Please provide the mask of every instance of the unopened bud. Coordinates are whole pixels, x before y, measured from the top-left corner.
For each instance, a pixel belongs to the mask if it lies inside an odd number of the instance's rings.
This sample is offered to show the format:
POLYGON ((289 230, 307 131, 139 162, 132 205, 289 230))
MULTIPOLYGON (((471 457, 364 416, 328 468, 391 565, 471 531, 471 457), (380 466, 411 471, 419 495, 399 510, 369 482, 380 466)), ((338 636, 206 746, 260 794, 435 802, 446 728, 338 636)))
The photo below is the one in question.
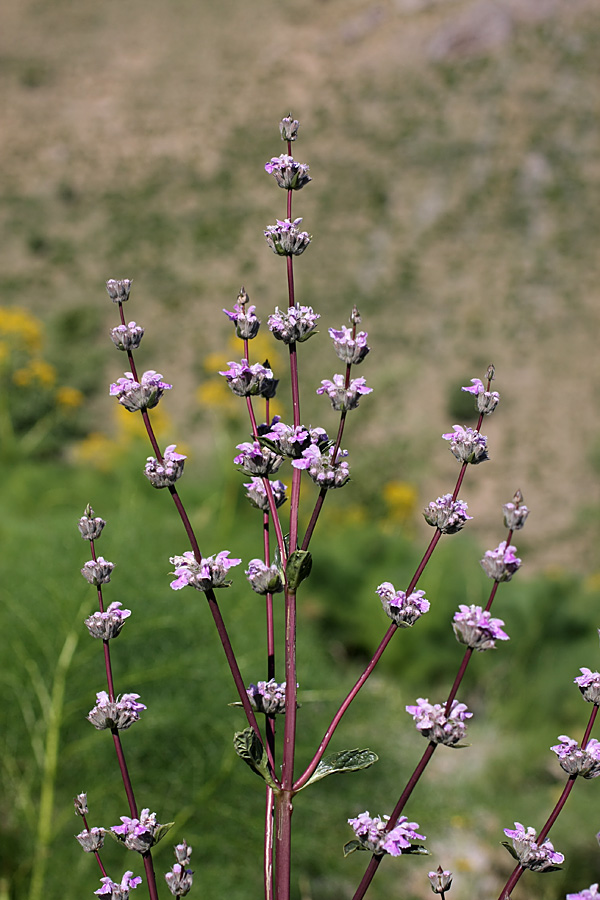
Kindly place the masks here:
POLYGON ((128 301, 132 283, 132 279, 120 279, 122 280, 109 279, 106 283, 106 288, 110 298, 114 303, 122 303, 128 301))
POLYGON ((298 120, 294 120, 290 112, 290 114, 282 119, 279 125, 282 141, 295 141, 297 138, 297 134, 299 126, 298 120))

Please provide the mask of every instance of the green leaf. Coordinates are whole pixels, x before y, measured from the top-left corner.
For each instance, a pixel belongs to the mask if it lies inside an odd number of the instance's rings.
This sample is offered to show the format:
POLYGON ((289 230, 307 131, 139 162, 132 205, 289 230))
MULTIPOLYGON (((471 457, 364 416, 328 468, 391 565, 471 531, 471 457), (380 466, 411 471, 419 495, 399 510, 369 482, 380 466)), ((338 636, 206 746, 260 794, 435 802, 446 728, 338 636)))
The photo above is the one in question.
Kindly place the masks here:
POLYGON ((430 851, 423 845, 417 844, 411 844, 409 848, 402 849, 402 855, 407 855, 411 854, 416 855, 430 855, 430 851))
POLYGON ((301 582, 307 578, 310 573, 312 566, 312 557, 309 551, 296 550, 288 558, 286 569, 286 578, 288 591, 295 594, 301 582))
POLYGON ((154 844, 156 844, 163 839, 173 826, 174 822, 163 824, 158 828, 154 835, 154 844))
POLYGON ((354 749, 338 751, 323 758, 318 765, 315 771, 304 787, 334 773, 356 771, 367 768, 378 761, 378 756, 372 751, 368 749, 354 749))
POLYGON ((251 727, 248 727, 240 732, 236 732, 234 736, 234 748, 238 756, 272 788, 277 791, 277 787, 269 770, 267 753, 259 738, 251 727))
POLYGON ((356 850, 361 850, 365 849, 358 840, 352 840, 344 845, 343 849, 344 857, 346 857, 356 850))

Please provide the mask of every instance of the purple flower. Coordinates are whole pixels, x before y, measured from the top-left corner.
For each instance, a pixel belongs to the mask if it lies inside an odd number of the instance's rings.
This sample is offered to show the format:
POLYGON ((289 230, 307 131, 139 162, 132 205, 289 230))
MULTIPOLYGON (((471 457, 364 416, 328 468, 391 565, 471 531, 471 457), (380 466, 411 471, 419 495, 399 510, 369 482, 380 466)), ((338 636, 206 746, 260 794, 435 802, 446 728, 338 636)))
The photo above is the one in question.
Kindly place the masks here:
POLYGON ((241 466, 244 473, 254 476, 265 476, 277 472, 283 462, 283 456, 279 455, 268 447, 262 446, 257 440, 252 443, 247 442, 237 445, 237 449, 241 451, 234 459, 234 463, 241 466))
POLYGON ((85 623, 91 636, 95 638, 100 638, 104 640, 109 640, 118 636, 123 626, 125 621, 131 614, 130 609, 120 609, 122 602, 115 601, 103 612, 97 611, 85 620, 85 623))
POLYGON ((304 451, 314 445, 320 450, 326 449, 330 444, 329 438, 324 429, 318 427, 313 429, 302 426, 294 427, 279 421, 279 417, 275 417, 270 427, 262 436, 276 452, 284 456, 294 459, 300 459, 304 451))
POLYGON ((370 349, 367 345, 367 338, 368 336, 366 332, 359 332, 353 338, 353 330, 347 326, 343 326, 338 330, 331 328, 328 330, 329 334, 333 341, 335 351, 337 355, 344 363, 357 365, 364 360, 370 349))
MULTIPOLYGON (((248 483, 244 483, 244 487, 247 488, 246 497, 253 506, 267 513, 270 508, 266 490, 262 478, 255 477, 248 483)), ((287 499, 285 495, 287 488, 285 484, 278 480, 269 482, 275 503, 275 507, 279 508, 287 499)))
POLYGON ((176 452, 176 445, 172 444, 167 446, 164 452, 162 462, 160 462, 154 457, 148 457, 144 469, 144 473, 152 485, 158 489, 171 486, 180 478, 183 472, 184 462, 187 457, 176 452))
POLYGON ((548 840, 539 845, 536 842, 536 831, 530 826, 526 831, 521 823, 515 822, 515 830, 503 829, 506 836, 512 839, 513 847, 521 866, 536 871, 543 871, 558 865, 564 861, 564 856, 554 850, 553 844, 548 840))
POLYGON ((272 174, 280 187, 289 190, 299 190, 312 180, 308 173, 309 169, 308 165, 298 163, 290 156, 283 154, 278 157, 272 158, 270 162, 265 165, 265 172, 272 174))
POLYGON ((77 840, 85 852, 95 852, 102 848, 104 840, 105 829, 100 827, 95 827, 81 832, 75 836, 77 840))
POLYGON ((266 398, 274 397, 278 381, 274 379, 272 370, 266 366, 256 363, 250 366, 247 359, 242 359, 241 363, 229 362, 230 369, 218 372, 226 378, 228 385, 235 395, 244 397, 260 395, 266 398))
POLYGON ((439 865, 436 871, 429 871, 428 876, 432 890, 435 894, 442 894, 450 890, 452 882, 453 875, 451 871, 445 870, 439 865))
POLYGON ((316 393, 320 395, 326 392, 331 402, 334 410, 340 411, 351 410, 355 408, 359 405, 359 396, 372 393, 372 388, 366 387, 366 381, 364 377, 350 380, 348 387, 345 386, 345 377, 340 374, 334 374, 333 381, 327 380, 321 380, 322 387, 317 389, 316 393))
POLYGON ((137 325, 134 320, 126 325, 121 324, 111 329, 110 336, 117 349, 124 351, 131 351, 139 347, 144 333, 144 328, 137 325))
POLYGON ((233 582, 226 579, 226 574, 229 569, 241 563, 241 559, 228 559, 230 551, 222 551, 213 556, 203 558, 200 563, 196 560, 192 551, 186 551, 183 555, 170 558, 170 562, 176 567, 174 573, 177 577, 170 585, 173 590, 178 590, 186 586, 191 586, 200 591, 206 592, 211 589, 227 587, 233 582))
POLYGON ((489 459, 487 451, 487 437, 470 427, 466 428, 460 425, 453 425, 454 433, 443 434, 442 437, 446 440, 450 441, 450 449, 454 456, 460 461, 465 463, 478 464, 489 459))
POLYGON ((100 879, 103 885, 103 887, 93 893, 100 895, 110 895, 109 900, 129 900, 129 891, 134 889, 143 882, 140 876, 133 877, 133 871, 126 871, 120 884, 114 883, 108 876, 100 879))
POLYGON ((348 819, 348 823, 352 826, 353 830, 363 849, 367 850, 376 855, 387 853, 392 856, 400 856, 402 852, 411 848, 411 842, 417 840, 426 840, 425 836, 419 834, 416 829, 420 826, 415 822, 408 822, 407 816, 401 816, 395 826, 387 832, 386 828, 389 816, 371 818, 367 810, 353 819, 348 819))
POLYGON ((463 739, 466 732, 465 719, 472 717, 472 713, 468 711, 467 706, 454 699, 449 715, 445 715, 445 705, 439 704, 431 705, 427 699, 419 698, 416 706, 406 706, 406 711, 412 715, 418 731, 431 742, 453 746, 463 739))
POLYGON ((280 123, 279 127, 281 135, 281 139, 284 141, 295 141, 297 138, 297 134, 299 126, 299 121, 292 118, 291 113, 288 116, 283 118, 280 123))
POLYGON ((106 282, 106 289, 112 301, 116 303, 122 303, 128 301, 132 283, 132 279, 124 279, 120 280, 110 279, 106 282))
POLYGON ((255 711, 272 716, 285 713, 285 704, 286 682, 278 683, 272 678, 267 682, 261 681, 256 684, 251 684, 247 691, 248 697, 252 707, 255 711))
POLYGON ((254 559, 249 562, 249 568, 245 573, 253 591, 261 595, 265 595, 269 593, 278 593, 284 591, 284 586, 283 573, 280 567, 276 564, 268 566, 259 559, 254 559))
POLYGON ((565 735, 559 735, 560 744, 550 747, 555 752, 564 771, 571 775, 576 774, 588 779, 600 776, 600 741, 591 738, 584 749, 580 748, 576 741, 565 735))
POLYGON ((256 306, 252 305, 247 307, 250 298, 242 286, 232 313, 224 308, 223 311, 236 326, 236 333, 239 338, 244 339, 253 339, 258 332, 260 325, 260 320, 256 317, 255 312, 256 306))
POLYGON ((477 651, 482 651, 495 648, 495 640, 509 640, 509 636, 501 629, 505 622, 498 618, 492 618, 490 611, 483 611, 480 606, 459 604, 459 612, 454 614, 453 629, 458 641, 477 651))
POLYGON ((124 730, 140 719, 139 712, 147 707, 138 702, 139 694, 135 693, 128 693, 118 697, 116 701, 111 701, 106 691, 96 693, 97 702, 86 718, 99 730, 112 729, 124 730))
POLYGON ((142 411, 153 408, 157 405, 164 391, 172 388, 173 386, 162 381, 162 375, 152 370, 148 370, 142 376, 140 383, 136 382, 132 373, 128 372, 110 386, 110 395, 118 398, 119 403, 131 412, 142 411))
POLYGON ((105 520, 98 517, 94 517, 94 511, 88 503, 83 516, 79 519, 78 527, 82 538, 90 541, 98 539, 102 531, 106 524, 105 520))
POLYGON ((503 505, 504 521, 505 526, 512 531, 522 529, 529 512, 528 508, 523 503, 523 496, 520 490, 517 490, 512 501, 503 505))
POLYGON ((321 488, 330 489, 341 488, 349 481, 350 477, 348 464, 343 460, 349 453, 345 450, 338 450, 335 461, 333 458, 334 448, 330 448, 323 453, 314 444, 302 452, 302 459, 292 459, 292 466, 298 469, 306 469, 311 479, 321 488))
POLYGON ((155 842, 155 836, 157 831, 162 827, 156 820, 156 813, 151 813, 147 807, 141 811, 140 818, 132 818, 125 816, 120 816, 122 824, 118 826, 112 826, 111 830, 127 848, 142 853, 146 852, 155 842))
POLYGON ((164 875, 168 887, 172 895, 177 897, 184 896, 190 891, 193 881, 193 871, 190 869, 185 869, 183 864, 175 863, 170 871, 164 875))
POLYGON ((303 253, 311 240, 309 233, 298 230, 303 218, 297 218, 293 222, 287 218, 284 220, 277 220, 277 225, 273 226, 268 226, 264 233, 265 237, 270 248, 278 255, 299 255, 303 253))
POLYGON ((425 599, 425 592, 421 590, 415 591, 408 596, 404 591, 396 591, 392 583, 384 582, 377 587, 376 592, 381 599, 383 608, 386 614, 399 627, 410 627, 424 614, 428 612, 430 605, 429 601, 425 599))
POLYGON ((600 706, 600 672, 592 672, 588 667, 583 667, 579 669, 582 675, 575 678, 574 681, 578 686, 585 700, 600 706))
POLYGON ((110 582, 110 577, 115 565, 111 562, 105 560, 101 556, 94 560, 88 560, 81 569, 81 573, 88 582, 96 586, 110 582))
POLYGON ((477 378, 471 378, 472 386, 468 387, 461 387, 461 390, 473 394, 476 398, 477 410, 484 415, 488 415, 492 413, 498 405, 500 398, 499 392, 491 392, 486 390, 484 385, 481 380, 477 378))
POLYGON ((452 534, 457 532, 463 528, 467 521, 474 517, 467 515, 467 504, 463 501, 457 500, 453 500, 451 494, 446 494, 434 501, 430 502, 423 514, 428 524, 439 529, 443 534, 452 534))
POLYGON ((268 325, 275 338, 289 344, 296 342, 303 342, 309 339, 315 332, 317 321, 320 317, 310 306, 301 306, 297 304, 282 311, 276 306, 275 312, 269 316, 268 325))
POLYGON ((509 545, 503 540, 495 550, 486 551, 484 558, 479 562, 488 576, 498 582, 509 582, 521 565, 521 559, 515 556, 516 547, 509 545))
POLYGON ((566 900, 594 900, 594 898, 600 898, 599 883, 597 883, 590 885, 589 889, 584 889, 578 893, 566 895, 566 900))

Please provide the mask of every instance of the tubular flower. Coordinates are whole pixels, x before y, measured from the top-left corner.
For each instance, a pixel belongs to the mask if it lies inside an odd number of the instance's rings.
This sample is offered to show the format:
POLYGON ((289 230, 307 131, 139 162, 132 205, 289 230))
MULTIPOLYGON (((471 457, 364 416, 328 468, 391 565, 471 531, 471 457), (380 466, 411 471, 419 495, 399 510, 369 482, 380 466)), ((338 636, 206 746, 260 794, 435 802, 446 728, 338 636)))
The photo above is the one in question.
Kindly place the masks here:
POLYGON ((176 862, 173 866, 170 872, 165 874, 165 879, 171 893, 175 896, 185 896, 191 888, 193 879, 193 874, 192 870, 186 867, 190 865, 192 849, 185 841, 175 846, 174 851, 176 862))
POLYGON ((448 493, 429 503, 428 507, 424 511, 424 517, 427 523, 434 527, 437 527, 443 534, 452 534, 457 532, 463 528, 467 521, 474 517, 467 515, 467 504, 463 501, 452 499, 452 495, 448 493))
POLYGON ((222 310, 234 324, 236 328, 236 335, 242 339, 252 339, 256 337, 260 326, 260 321, 255 314, 256 306, 252 305, 248 306, 249 297, 244 288, 242 287, 238 296, 237 301, 232 312, 225 309, 222 310))
POLYGON ((482 651, 495 648, 495 640, 509 640, 509 636, 501 629, 505 622, 498 618, 492 618, 490 612, 482 610, 481 606, 459 604, 459 612, 454 614, 453 629, 458 641, 475 650, 482 651))
POLYGON ((127 609, 120 609, 122 602, 115 601, 103 612, 97 611, 85 620, 85 624, 91 636, 95 638, 100 638, 104 640, 109 640, 118 636, 123 626, 126 619, 131 615, 131 611, 127 609))
POLYGON ((141 411, 153 408, 157 405, 164 391, 172 388, 173 386, 162 381, 162 375, 153 370, 148 370, 142 376, 140 383, 136 382, 132 373, 128 372, 115 383, 110 385, 110 396, 116 396, 120 404, 130 412, 141 411))
POLYGON ((148 457, 144 469, 144 474, 155 488, 159 489, 171 486, 180 478, 183 472, 184 462, 187 457, 176 452, 176 445, 172 444, 167 446, 164 452, 162 462, 160 462, 154 457, 148 457))
POLYGON ((308 174, 309 166, 305 164, 301 164, 297 162, 290 156, 286 154, 282 154, 278 157, 273 157, 269 162, 265 164, 265 171, 273 175, 279 187, 289 190, 299 190, 312 180, 308 174))
POLYGON ((86 718, 99 730, 112 729, 124 730, 140 719, 139 712, 147 707, 138 701, 140 694, 134 693, 128 693, 118 697, 116 701, 111 701, 106 691, 96 693, 97 702, 86 718))
POLYGON ((268 398, 274 397, 278 381, 274 379, 272 370, 266 366, 256 363, 250 366, 247 359, 242 359, 241 363, 229 362, 230 369, 218 372, 226 378, 228 385, 235 395, 245 397, 259 395, 268 398))
POLYGON ((335 374, 332 380, 321 380, 322 387, 318 388, 316 393, 320 395, 327 393, 334 410, 343 411, 355 409, 359 404, 359 396, 371 393, 373 389, 366 386, 366 382, 364 377, 350 380, 348 387, 345 386, 345 377, 340 374, 335 374))
POLYGON ((515 556, 516 547, 509 545, 503 540, 495 550, 486 551, 484 558, 479 562, 488 576, 499 583, 510 581, 521 565, 521 559, 515 556))
POLYGON ((445 706, 441 704, 431 705, 427 699, 419 698, 416 706, 406 706, 406 711, 412 715, 418 731, 431 742, 451 746, 456 745, 464 736, 466 732, 465 719, 472 717, 472 713, 468 711, 467 706, 454 699, 449 715, 445 715, 445 706))
POLYGON ((133 877, 133 871, 126 871, 120 884, 116 884, 108 877, 104 877, 100 879, 103 887, 93 893, 99 895, 110 895, 109 900, 129 900, 129 892, 137 887, 142 881, 141 876, 133 877))
POLYGON ((112 341, 119 350, 124 351, 131 351, 139 347, 144 333, 144 328, 137 325, 134 320, 126 325, 121 324, 111 329, 110 333, 112 341))
POLYGON ((348 820, 362 848, 371 852, 376 855, 388 854, 395 857, 401 855, 403 851, 410 850, 412 841, 419 840, 425 840, 425 836, 421 835, 417 832, 419 825, 415 822, 408 822, 407 816, 401 816, 395 826, 386 832, 386 826, 390 816, 378 817, 370 817, 369 811, 359 814, 356 818, 348 820))
POLYGON ((140 818, 130 818, 126 816, 121 816, 121 826, 111 826, 111 830, 127 848, 142 853, 146 852, 155 842, 155 834, 162 827, 156 820, 156 813, 151 813, 147 807, 141 811, 140 818))
POLYGON ((271 679, 267 682, 261 681, 256 684, 251 684, 247 690, 248 697, 251 705, 254 710, 261 713, 272 716, 285 713, 285 704, 286 682, 278 683, 271 679))
POLYGON ((454 433, 443 434, 442 437, 446 440, 450 441, 450 449, 454 456, 460 461, 465 463, 478 464, 489 459, 487 451, 487 437, 469 427, 466 428, 460 425, 453 425, 454 433))
POLYGON ((477 409, 481 414, 488 415, 494 411, 498 404, 500 399, 499 393, 495 391, 491 392, 486 390, 484 385, 479 378, 472 378, 472 386, 461 387, 462 391, 471 393, 475 396, 477 409))
POLYGON ((268 447, 262 447, 258 441, 254 441, 253 443, 247 442, 237 445, 237 449, 241 451, 234 459, 234 463, 241 466, 243 472, 253 476, 265 476, 277 472, 284 460, 282 456, 276 453, 268 447))
POLYGON ((300 459, 306 449, 314 445, 320 450, 325 450, 330 444, 329 438, 325 430, 319 427, 313 429, 302 426, 290 426, 280 421, 276 416, 267 431, 262 435, 268 444, 279 454, 294 459, 300 459))
POLYGON ((128 301, 132 283, 132 279, 120 279, 122 280, 109 279, 106 283, 106 289, 112 301, 116 303, 120 303, 128 301))
POLYGON ((173 590, 178 590, 186 586, 191 586, 200 591, 205 592, 211 589, 222 588, 230 586, 232 582, 226 579, 226 574, 230 568, 236 566, 241 563, 241 559, 228 559, 230 551, 222 551, 213 556, 203 558, 201 562, 197 562, 192 551, 186 551, 183 555, 170 558, 170 562, 176 567, 174 573, 177 577, 170 585, 173 590))
POLYGON ((81 570, 83 577, 91 584, 97 586, 110 582, 110 577, 115 565, 114 563, 107 561, 102 557, 99 557, 95 560, 90 560, 85 563, 81 570))
POLYGON ((590 885, 589 889, 584 889, 578 893, 566 895, 566 900, 595 900, 595 898, 600 898, 600 892, 598 883, 590 885))
POLYGON ((410 627, 424 614, 428 612, 430 605, 429 601, 425 599, 425 592, 421 590, 415 591, 407 596, 404 591, 396 591, 393 584, 386 582, 379 585, 376 590, 381 600, 383 608, 387 616, 399 627, 410 627))
POLYGON ((428 876, 432 890, 435 894, 442 894, 450 890, 453 876, 452 872, 445 870, 439 865, 436 871, 429 871, 428 876))
POLYGON ((561 768, 570 775, 576 774, 588 779, 597 778, 600 774, 600 741, 591 738, 583 750, 576 741, 565 735, 559 737, 560 744, 551 747, 552 751, 557 755, 561 768))
POLYGON ((347 326, 343 326, 338 330, 331 328, 327 330, 333 341, 335 351, 337 355, 344 363, 356 365, 362 362, 371 349, 367 345, 367 340, 368 334, 365 332, 359 332, 353 338, 353 330, 347 326))
POLYGON ((292 466, 298 469, 306 469, 310 477, 319 487, 329 489, 341 488, 349 481, 350 477, 348 464, 343 460, 349 453, 345 450, 339 450, 334 461, 333 457, 334 447, 321 453, 316 445, 312 445, 307 449, 303 451, 302 459, 292 459, 292 466))
POLYGON ((600 705, 600 672, 592 672, 588 667, 583 667, 579 669, 582 675, 575 678, 574 681, 578 686, 584 699, 597 705, 600 705))
POLYGON ((564 861, 564 856, 554 850, 553 844, 548 840, 539 845, 536 842, 536 830, 529 826, 526 831, 521 823, 515 822, 515 830, 504 829, 505 836, 511 838, 516 857, 522 867, 539 872, 553 868, 564 861))
MULTIPOLYGON (((269 512, 269 502, 264 484, 261 478, 255 477, 248 483, 244 483, 244 486, 247 490, 246 497, 253 506, 265 512, 269 512)), ((286 502, 286 498, 285 493, 288 487, 278 479, 277 481, 269 481, 277 509, 286 502)))
POLYGON ((276 339, 288 344, 296 342, 303 342, 309 339, 315 332, 317 321, 320 317, 310 306, 301 306, 297 304, 281 311, 277 306, 273 314, 269 316, 268 323, 269 328, 276 339))
POLYGON ((105 520, 98 517, 94 517, 94 511, 88 503, 83 516, 79 519, 78 528, 83 539, 91 541, 99 538, 102 531, 106 524, 105 520))
POLYGON ((102 848, 104 843, 104 839, 105 829, 100 827, 94 827, 92 828, 81 832, 75 836, 77 840, 85 852, 95 852, 102 848))
POLYGON ((301 255, 309 244, 311 240, 310 235, 306 232, 300 231, 299 226, 303 218, 297 218, 293 222, 287 218, 284 220, 277 220, 277 225, 273 226, 268 226, 264 233, 267 243, 272 250, 278 255, 288 256, 293 255, 301 255))

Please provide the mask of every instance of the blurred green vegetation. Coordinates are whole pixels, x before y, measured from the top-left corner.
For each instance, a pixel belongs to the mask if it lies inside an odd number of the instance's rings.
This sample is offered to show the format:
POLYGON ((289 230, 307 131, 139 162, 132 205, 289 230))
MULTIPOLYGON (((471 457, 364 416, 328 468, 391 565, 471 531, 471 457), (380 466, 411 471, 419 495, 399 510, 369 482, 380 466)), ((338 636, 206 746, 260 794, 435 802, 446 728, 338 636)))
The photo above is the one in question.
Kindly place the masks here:
MULTIPOLYGON (((0 504, 1 577, 3 588, 0 629, 10 636, 10 653, 3 671, 0 867, 4 895, 12 900, 28 897, 34 849, 48 840, 42 896, 86 896, 96 887, 97 867, 72 838, 80 826, 71 806, 74 794, 88 791, 91 824, 115 825, 127 810, 109 735, 95 731, 84 718, 105 683, 100 645, 89 638, 81 620, 95 608, 95 592, 76 571, 90 555, 75 526, 87 501, 108 521, 96 551, 117 564, 104 599, 120 601, 134 612, 112 649, 117 690, 138 692, 148 709, 123 738, 139 804, 156 810, 160 821, 175 821, 175 831, 156 850, 157 871, 169 868, 171 844, 184 836, 193 846, 197 889, 205 898, 259 896, 263 799, 260 781, 233 754, 232 734, 244 725, 225 663, 203 596, 191 590, 170 591, 168 557, 186 550, 185 537, 167 492, 154 491, 140 474, 146 447, 134 437, 109 470, 55 463, 23 463, 8 477, 4 468, 0 504), (51 805, 48 835, 39 832, 39 793, 51 805), (59 738, 55 772, 48 740, 54 727, 59 738)), ((597 639, 589 613, 598 603, 600 586, 561 571, 529 580, 521 573, 499 591, 494 613, 506 621, 511 643, 474 658, 459 697, 475 711, 468 750, 439 750, 405 812, 420 823, 433 857, 386 861, 372 888, 373 897, 427 898, 426 872, 439 864, 455 869, 462 896, 482 895, 481 884, 497 887, 511 860, 497 845, 514 819, 540 827, 557 798, 563 778, 548 748, 562 732, 581 737, 589 710, 572 682, 581 665, 597 667, 597 639)), ((439 703, 446 695, 462 654, 449 625, 458 603, 484 603, 491 585, 477 564, 482 552, 472 535, 464 532, 444 539, 421 581, 433 610, 412 629, 397 634, 372 679, 340 727, 331 749, 369 745, 381 758, 369 772, 329 778, 298 796, 294 825, 295 847, 294 898, 349 899, 368 859, 361 853, 343 861, 340 848, 350 835, 345 820, 361 811, 388 812, 425 747, 403 707, 421 695, 439 703)), ((298 657, 300 692, 298 767, 306 764, 336 708, 388 626, 374 588, 384 579, 405 586, 422 552, 406 533, 415 512, 407 485, 387 486, 379 517, 367 523, 351 487, 328 498, 314 545, 314 569, 300 596, 298 657)), ((180 488, 206 554, 227 548, 246 562, 260 551, 260 515, 243 500, 242 475, 196 469, 190 458, 180 488)), ((568 860, 564 874, 526 879, 526 896, 546 899, 594 880, 598 855, 593 840, 598 784, 581 781, 551 835, 568 860)), ((247 683, 265 678, 263 604, 238 573, 231 588, 217 595, 247 683)), ((140 868, 134 857, 108 841, 104 858, 111 873, 140 868)), ((280 647, 277 677, 282 680, 280 647)))

